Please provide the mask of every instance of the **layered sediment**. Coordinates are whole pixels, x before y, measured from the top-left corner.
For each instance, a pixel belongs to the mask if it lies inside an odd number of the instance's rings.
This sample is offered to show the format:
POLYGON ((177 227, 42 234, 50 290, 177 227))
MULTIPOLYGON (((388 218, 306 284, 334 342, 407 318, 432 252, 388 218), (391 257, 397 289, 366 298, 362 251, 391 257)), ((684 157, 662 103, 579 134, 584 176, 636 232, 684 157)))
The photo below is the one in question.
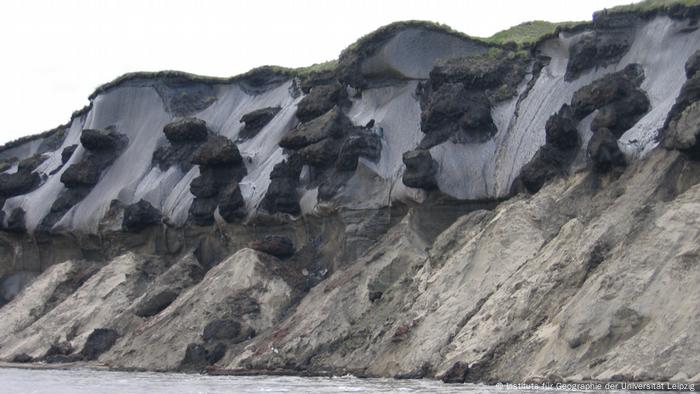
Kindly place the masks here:
POLYGON ((244 373, 346 374, 408 378, 440 378, 447 382, 548 381, 700 381, 698 294, 700 229, 699 97, 700 37, 697 7, 676 6, 649 12, 597 13, 593 22, 560 29, 530 45, 503 44, 467 37, 441 27, 417 22, 400 23, 377 30, 343 52, 334 67, 308 72, 266 67, 226 80, 173 72, 129 74, 98 89, 66 126, 0 148, 0 332, 0 361, 95 364, 116 368, 244 373))

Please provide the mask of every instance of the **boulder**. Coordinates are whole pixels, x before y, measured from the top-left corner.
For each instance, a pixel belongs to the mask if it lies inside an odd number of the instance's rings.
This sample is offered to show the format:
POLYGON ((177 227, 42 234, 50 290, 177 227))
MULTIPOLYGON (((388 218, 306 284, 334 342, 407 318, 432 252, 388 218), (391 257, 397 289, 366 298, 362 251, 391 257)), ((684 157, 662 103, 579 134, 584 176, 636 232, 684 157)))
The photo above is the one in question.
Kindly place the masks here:
POLYGON ((239 131, 239 139, 245 140, 253 137, 278 114, 282 107, 276 106, 278 107, 268 107, 256 110, 246 114, 240 119, 240 122, 244 123, 244 127, 239 131))
POLYGON ((23 208, 17 208, 13 209, 7 220, 7 226, 4 228, 8 231, 13 232, 22 233, 26 231, 25 217, 26 213, 23 208))
POLYGON ((170 289, 164 289, 140 300, 133 311, 137 316, 144 317, 150 317, 159 313, 169 306, 178 296, 178 293, 170 289))
POLYGON ((18 363, 29 363, 34 361, 33 357, 32 357, 25 353, 21 353, 16 355, 12 358, 11 362, 18 363))
POLYGON ((195 196, 199 198, 209 198, 217 196, 222 183, 224 180, 217 177, 214 171, 205 171, 207 170, 201 172, 199 177, 194 178, 190 184, 190 192, 195 196))
POLYGON ((209 226, 213 224, 215 220, 214 215, 217 205, 217 198, 201 198, 195 198, 189 210, 189 216, 193 223, 200 226, 209 226))
POLYGON ((322 115, 308 122, 300 124, 294 129, 289 131, 285 137, 280 141, 279 146, 288 149, 299 149, 321 141, 327 138, 342 138, 347 132, 348 128, 352 127, 351 123, 337 106, 322 115))
POLYGON ((681 111, 691 104, 700 100, 700 73, 695 73, 693 77, 689 78, 684 84, 669 115, 673 118, 677 116, 681 111))
POLYGON ((373 303, 381 299, 383 295, 383 292, 379 291, 370 291, 368 294, 369 301, 373 303))
POLYGON ((466 378, 468 374, 469 370, 467 363, 461 362, 456 362, 441 376, 441 380, 445 383, 456 384, 461 383, 465 383, 466 378))
POLYGON ((190 187, 191 193, 197 197, 202 198, 210 198, 218 196, 219 192, 229 185, 238 181, 244 177, 244 168, 212 167, 200 167, 200 176, 192 180, 190 187))
POLYGON ((319 168, 327 168, 333 165, 338 157, 341 148, 342 140, 328 138, 305 147, 298 151, 303 163, 319 168))
POLYGON ((336 164, 336 168, 341 171, 354 171, 357 166, 359 157, 361 156, 374 161, 378 161, 381 154, 382 145, 380 137, 376 133, 369 131, 362 131, 357 134, 349 136, 342 144, 336 164))
POLYGON ((280 258, 286 258, 291 256, 295 253, 295 249, 293 241, 287 237, 276 235, 268 235, 262 239, 251 242, 250 246, 251 248, 274 256, 280 258))
POLYGON ((693 159, 700 159, 700 102, 695 102, 683 110, 678 118, 671 121, 664 132, 664 146, 668 149, 676 149, 688 153, 693 159))
POLYGON ((576 119, 582 119, 595 110, 617 101, 623 100, 634 92, 638 91, 638 87, 644 79, 644 72, 642 66, 638 64, 630 64, 620 71, 609 74, 581 88, 575 92, 571 101, 571 105, 576 119))
POLYGON ((687 61, 685 65, 686 74, 688 78, 682 87, 678 96, 666 119, 663 131, 663 145, 668 149, 676 149, 689 154, 691 158, 699 161, 700 157, 700 110, 700 50, 694 53, 687 61))
POLYGON ((547 181, 555 177, 564 173, 564 167, 572 160, 573 156, 572 152, 559 149, 549 144, 545 144, 539 149, 531 160, 526 165, 522 167, 520 174, 513 184, 513 192, 523 189, 530 193, 537 193, 547 181))
POLYGON ((402 179, 403 183, 408 187, 417 188, 428 190, 433 190, 438 187, 437 182, 435 177, 437 173, 438 166, 428 150, 418 150, 405 152, 402 157, 403 161, 406 166, 402 179))
POLYGON ((180 369, 187 371, 203 371, 207 366, 212 365, 222 359, 226 352, 226 345, 222 343, 207 344, 203 345, 202 344, 190 343, 186 349, 185 355, 180 364, 180 369))
POLYGON ((566 104, 560 108, 559 112, 551 116, 546 123, 545 127, 546 133, 546 144, 550 145, 562 150, 572 150, 577 148, 580 144, 580 139, 578 134, 577 125, 578 122, 574 119, 572 109, 566 104))
POLYGON ((90 151, 111 150, 115 150, 121 145, 121 135, 112 130, 92 129, 84 129, 81 134, 80 141, 84 148, 90 151))
POLYGON ((650 109, 650 102, 646 95, 641 90, 633 90, 622 99, 601 108, 592 120, 591 127, 592 132, 603 128, 607 129, 611 132, 618 138, 638 122, 650 109))
POLYGON ((603 128, 596 131, 590 139, 587 149, 588 155, 592 163, 594 171, 601 173, 607 173, 614 167, 621 167, 626 164, 624 155, 620 150, 618 145, 616 136, 608 129, 603 128))
POLYGON ((615 62, 622 58, 629 49, 631 45, 631 40, 626 34, 622 34, 609 32, 594 32, 583 36, 570 47, 565 79, 568 81, 574 80, 585 71, 597 66, 604 66, 615 62))
POLYGON ((547 181, 559 175, 566 173, 568 165, 573 161, 581 143, 577 128, 578 121, 575 117, 575 111, 569 106, 564 104, 557 113, 551 116, 545 125, 546 137, 546 142, 526 165, 522 167, 519 177, 512 184, 512 193, 523 189, 530 193, 537 193, 547 181))
POLYGON ((225 344, 221 343, 217 343, 212 346, 206 347, 206 360, 209 365, 213 365, 224 357, 226 353, 227 348, 225 344))
POLYGON ((30 173, 35 170, 38 166, 48 159, 49 156, 36 154, 32 156, 22 160, 18 164, 18 168, 17 172, 30 173))
POLYGON ((322 115, 332 109, 337 104, 342 104, 347 97, 347 93, 344 87, 338 83, 314 86, 306 96, 301 100, 297 106, 296 117, 302 122, 307 122, 317 117, 322 115))
POLYGON ((467 56, 437 61, 430 73, 430 84, 434 90, 446 83, 462 83, 466 89, 483 91, 488 90, 494 101, 500 101, 514 96, 517 92, 517 87, 527 73, 530 60, 529 56, 524 52, 517 52, 496 48, 492 48, 486 52, 467 56))
POLYGON ((215 320, 206 325, 203 331, 202 335, 203 341, 220 340, 231 340, 237 338, 241 333, 241 323, 235 320, 229 319, 225 320, 215 320))
POLYGON ((217 135, 213 135, 208 138, 206 142, 199 147, 194 153, 192 157, 192 164, 203 166, 234 166, 242 163, 242 158, 236 145, 229 139, 225 137, 217 135))
POLYGON ((303 75, 299 76, 299 86, 304 94, 308 94, 312 88, 322 85, 330 85, 339 83, 336 77, 336 68, 326 68, 322 67, 319 69, 313 70, 303 75))
POLYGON ((111 329, 97 328, 90 333, 80 354, 87 360, 95 360, 103 353, 110 349, 115 343, 119 337, 119 335, 115 330, 111 329))
POLYGON ((460 118, 468 109, 468 93, 462 83, 459 82, 455 83, 447 83, 441 84, 437 90, 431 92, 421 114, 421 129, 425 134, 433 133, 457 123, 460 118))
POLYGON ((74 188, 87 186, 91 187, 97 184, 100 178, 101 169, 90 160, 83 160, 78 163, 73 164, 66 169, 61 175, 60 181, 68 188, 74 188))
POLYGON ((0 173, 4 172, 12 168, 12 164, 10 160, 0 160, 0 173))
POLYGON ((48 214, 43 218, 38 227, 38 230, 49 232, 58 221, 75 205, 88 195, 92 187, 84 186, 81 187, 76 187, 62 191, 52 205, 48 214))
POLYGON ((70 159, 79 145, 75 144, 71 145, 64 148, 61 154, 62 164, 66 164, 70 159))
POLYGON ((491 116, 491 106, 488 97, 481 92, 472 93, 467 96, 467 109, 459 119, 460 132, 454 135, 452 140, 457 143, 462 143, 483 142, 488 140, 498 131, 491 116))
POLYGON ((689 57, 685 64, 685 68, 686 76, 689 79, 693 77, 700 69, 700 49, 693 54, 689 57))
POLYGON ((185 355, 183 359, 180 364, 180 368, 184 370, 200 370, 204 368, 208 364, 207 357, 207 353, 206 349, 202 345, 194 343, 190 343, 186 349, 185 355))
POLYGON ((43 358, 45 359, 50 357, 59 355, 62 356, 66 356, 74 351, 73 346, 69 342, 63 341, 65 342, 58 342, 51 345, 45 354, 43 358))
POLYGON ((245 202, 241 193, 238 183, 234 183, 229 185, 220 192, 218 204, 219 213, 226 222, 231 223, 242 219, 246 217, 245 202))
POLYGON ((35 189, 41 183, 41 179, 37 173, 16 172, 11 174, 3 173, 0 174, 0 197, 7 198, 28 193, 35 189))
POLYGON ((300 213, 299 198, 297 191, 302 164, 300 155, 292 155, 286 160, 275 165, 270 175, 271 181, 261 204, 264 209, 271 213, 281 212, 296 215, 300 213))
POLYGON ((127 205, 124 210, 124 215, 122 224, 122 228, 126 231, 133 232, 138 232, 149 226, 159 223, 161 220, 162 216, 159 210, 153 207, 148 201, 141 199, 136 203, 127 205))
POLYGON ((439 144, 449 139, 456 143, 478 143, 486 141, 494 135, 497 130, 491 116, 491 106, 488 98, 482 91, 468 91, 462 82, 457 83, 444 83, 436 90, 429 93, 427 99, 422 100, 421 129, 427 135, 421 143, 421 147, 426 149, 439 144))
POLYGON ((163 130, 166 137, 171 143, 187 143, 206 140, 208 133, 206 122, 200 119, 192 117, 186 117, 177 120, 166 125, 163 130))

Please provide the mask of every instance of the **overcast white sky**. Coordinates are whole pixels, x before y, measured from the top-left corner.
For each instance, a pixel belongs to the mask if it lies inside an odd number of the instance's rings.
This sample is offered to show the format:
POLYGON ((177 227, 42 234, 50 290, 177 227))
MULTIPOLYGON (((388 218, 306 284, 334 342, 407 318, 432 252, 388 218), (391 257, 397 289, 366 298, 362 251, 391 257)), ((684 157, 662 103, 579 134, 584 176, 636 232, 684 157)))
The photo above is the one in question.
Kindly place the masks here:
POLYGON ((0 5, 0 125, 0 143, 46 130, 66 122, 73 111, 87 104, 87 96, 99 85, 127 72, 172 69, 213 76, 232 76, 261 65, 272 64, 294 67, 303 66, 336 58, 340 51, 361 36, 392 21, 415 19, 436 21, 473 36, 487 36, 521 22, 536 19, 553 21, 589 20, 594 11, 632 2, 628 0, 354 0, 347 1, 317 0, 276 1, 272 0, 237 1, 184 0, 1 0, 0 5))

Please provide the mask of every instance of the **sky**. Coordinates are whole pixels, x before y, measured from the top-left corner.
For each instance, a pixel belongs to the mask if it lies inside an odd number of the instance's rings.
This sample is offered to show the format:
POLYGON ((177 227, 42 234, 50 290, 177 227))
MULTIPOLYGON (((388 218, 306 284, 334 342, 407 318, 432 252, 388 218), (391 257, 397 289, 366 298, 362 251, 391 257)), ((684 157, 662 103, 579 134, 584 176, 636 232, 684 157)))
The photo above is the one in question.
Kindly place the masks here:
POLYGON ((522 22, 532 20, 565 21, 590 19, 594 11, 632 2, 628 0, 298 0, 291 1, 271 0, 236 1, 200 0, 1 0, 0 9, 0 144, 23 136, 41 132, 67 122, 72 112, 88 104, 87 96, 98 86, 128 72, 139 71, 180 70, 203 75, 226 77, 236 75, 258 66, 271 64, 292 67, 304 66, 337 58, 340 51, 362 36, 385 24, 401 20, 427 20, 446 24, 469 35, 485 37, 522 22))

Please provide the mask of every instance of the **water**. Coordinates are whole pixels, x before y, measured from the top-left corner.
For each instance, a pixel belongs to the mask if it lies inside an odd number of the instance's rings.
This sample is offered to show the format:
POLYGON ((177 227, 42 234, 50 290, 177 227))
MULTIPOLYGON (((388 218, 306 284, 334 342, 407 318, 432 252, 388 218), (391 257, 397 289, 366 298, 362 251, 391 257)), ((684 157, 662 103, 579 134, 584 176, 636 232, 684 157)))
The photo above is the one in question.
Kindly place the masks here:
POLYGON ((263 376, 212 376, 192 374, 133 372, 116 372, 85 369, 63 370, 0 368, 0 393, 24 394, 103 393, 127 393, 131 394, 148 393, 186 394, 199 393, 318 393, 465 393, 484 394, 554 392, 562 392, 556 389, 544 390, 529 390, 479 385, 449 385, 433 380, 360 379, 352 377, 319 378, 263 376))

